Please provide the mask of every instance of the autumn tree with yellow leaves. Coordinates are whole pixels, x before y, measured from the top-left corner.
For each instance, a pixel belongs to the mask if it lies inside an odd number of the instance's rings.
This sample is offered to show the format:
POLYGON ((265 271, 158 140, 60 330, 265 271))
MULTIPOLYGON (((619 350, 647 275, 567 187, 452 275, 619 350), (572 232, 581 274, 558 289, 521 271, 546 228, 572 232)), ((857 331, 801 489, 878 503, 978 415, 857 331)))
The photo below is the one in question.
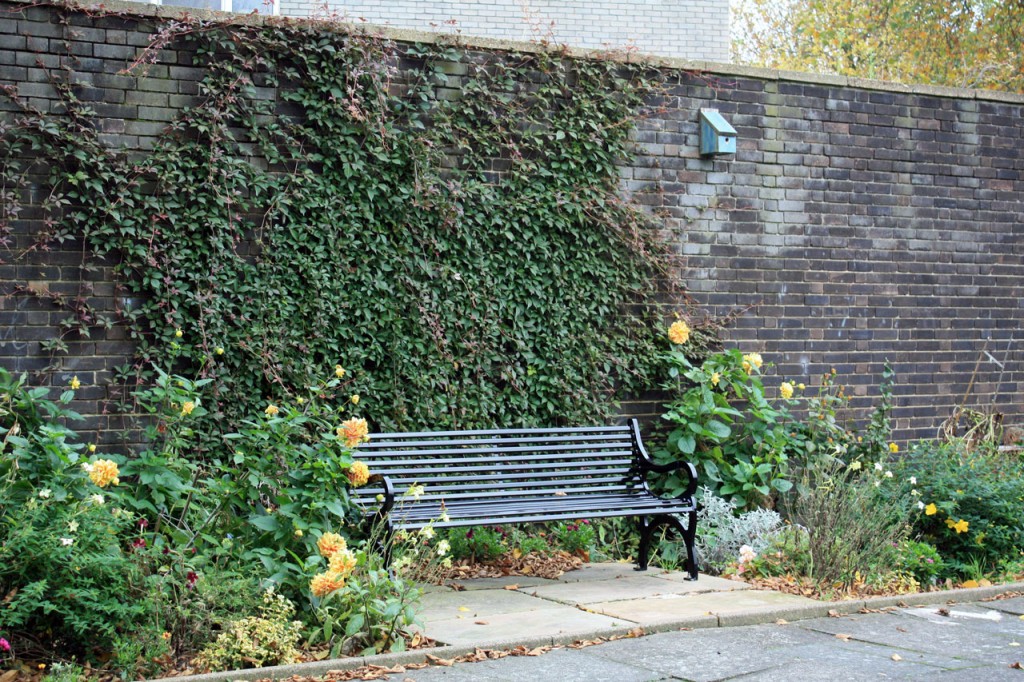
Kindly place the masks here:
POLYGON ((733 57, 736 62, 781 69, 835 74, 910 83, 924 83, 957 87, 1024 92, 1024 0, 733 0, 733 57))

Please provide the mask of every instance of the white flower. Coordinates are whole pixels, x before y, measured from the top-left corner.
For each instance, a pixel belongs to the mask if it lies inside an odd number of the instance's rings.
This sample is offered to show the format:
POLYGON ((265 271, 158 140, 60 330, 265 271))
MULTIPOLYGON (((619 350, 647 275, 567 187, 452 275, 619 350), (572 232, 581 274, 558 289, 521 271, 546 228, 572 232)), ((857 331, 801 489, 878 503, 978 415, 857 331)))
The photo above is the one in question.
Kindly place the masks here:
POLYGON ((885 477, 888 478, 892 478, 893 476, 893 472, 891 471, 886 471, 885 473, 885 477))
POLYGON ((62 546, 71 546, 74 542, 73 538, 61 538, 61 542, 62 546))
POLYGON ((920 494, 918 490, 917 489, 913 489, 910 491, 912 496, 919 496, 920 494))
POLYGON ((77 521, 72 521, 68 523, 69 532, 74 533, 78 530, 79 524, 77 521))
POLYGON ((440 540, 437 545, 437 554, 440 556, 445 556, 450 550, 450 543, 446 540, 440 540))
POLYGON ((917 481, 916 476, 911 476, 909 479, 910 484, 912 485, 916 485, 917 481))
POLYGON ((417 499, 424 494, 425 488, 423 485, 418 484, 414 484, 408 488, 407 493, 415 499, 417 499))
POLYGON ((102 506, 105 502, 103 495, 99 494, 94 494, 89 497, 90 502, 97 506, 102 506))
POLYGON ((423 528, 419 531, 420 535, 428 539, 433 538, 435 534, 433 528, 429 526, 423 528))
POLYGON ((44 488, 38 492, 38 496, 42 499, 46 499, 51 496, 52 492, 49 488, 44 488))
POLYGON ((739 553, 740 563, 746 563, 751 561, 756 558, 757 555, 754 551, 750 545, 744 545, 740 547, 739 553))
POLYGON ((440 518, 441 521, 446 523, 450 521, 450 518, 447 512, 448 511, 442 511, 440 518))
POLYGON ((881 483, 881 481, 879 480, 875 480, 874 483, 875 487, 879 487, 881 483))
POLYGON ((88 462, 86 462, 82 464, 83 469, 88 473, 91 473, 93 469, 93 464, 88 462))
POLYGON ((881 462, 876 462, 874 465, 875 470, 878 471, 882 471, 883 469, 881 462))
POLYGON ((917 504, 918 509, 923 510, 925 507, 925 503, 924 505, 923 501, 918 501, 917 504))

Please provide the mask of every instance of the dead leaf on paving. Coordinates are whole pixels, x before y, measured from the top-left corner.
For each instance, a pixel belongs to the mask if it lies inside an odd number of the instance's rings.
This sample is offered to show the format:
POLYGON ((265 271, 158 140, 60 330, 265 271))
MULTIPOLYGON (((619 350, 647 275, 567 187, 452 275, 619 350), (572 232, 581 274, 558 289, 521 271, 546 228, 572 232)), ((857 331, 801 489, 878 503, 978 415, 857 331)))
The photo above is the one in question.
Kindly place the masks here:
POLYGON ((852 635, 844 633, 836 633, 835 637, 845 642, 849 641, 851 639, 852 635))
POLYGON ((503 590, 515 591, 519 589, 519 585, 517 584, 512 584, 504 586, 503 590))
POLYGON ((902 657, 898 654, 894 654, 891 656, 891 660, 896 661, 898 661, 897 662, 902 660, 902 657))

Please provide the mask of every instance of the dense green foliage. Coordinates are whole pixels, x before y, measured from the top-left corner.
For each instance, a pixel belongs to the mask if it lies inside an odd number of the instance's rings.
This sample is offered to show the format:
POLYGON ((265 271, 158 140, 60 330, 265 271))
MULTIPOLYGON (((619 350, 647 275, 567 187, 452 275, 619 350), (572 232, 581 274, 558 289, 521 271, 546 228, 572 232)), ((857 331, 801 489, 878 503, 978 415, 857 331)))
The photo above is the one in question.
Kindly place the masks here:
MULTIPOLYGON (((149 154, 106 149, 99 141, 91 108, 63 86, 66 115, 38 114, 22 101, 23 115, 6 131, 0 162, 9 178, 21 177, 34 160, 49 172, 46 209, 55 226, 48 236, 83 237, 96 255, 111 257, 134 306, 122 311, 139 349, 139 363, 120 372, 126 377, 144 371, 179 329, 187 342, 179 370, 215 380, 206 418, 213 424, 232 424, 266 399, 282 399, 340 362, 348 371, 348 390, 368 397, 364 412, 376 429, 595 422, 611 412, 617 392, 642 388, 654 355, 652 313, 658 258, 639 215, 616 197, 617 159, 624 157, 629 130, 649 84, 640 66, 570 59, 557 53, 491 55, 438 46, 399 46, 378 38, 287 26, 229 26, 192 21, 167 27, 154 43, 189 50, 205 69, 196 104, 183 110, 149 154)), ((85 335, 98 319, 84 315, 68 328, 85 335)))

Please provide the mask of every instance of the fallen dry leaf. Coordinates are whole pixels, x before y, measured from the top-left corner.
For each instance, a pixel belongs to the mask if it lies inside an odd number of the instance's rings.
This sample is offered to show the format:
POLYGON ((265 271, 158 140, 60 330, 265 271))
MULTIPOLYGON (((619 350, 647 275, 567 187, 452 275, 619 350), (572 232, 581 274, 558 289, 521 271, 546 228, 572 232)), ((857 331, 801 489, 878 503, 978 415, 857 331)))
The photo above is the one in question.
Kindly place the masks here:
POLYGON ((937 611, 938 615, 942 616, 949 617, 950 613, 949 610, 943 607, 941 607, 937 609, 937 611))
POLYGON ((1020 662, 1015 662, 1009 665, 1009 667, 1013 669, 1024 670, 1024 668, 1020 662))
POLYGON ((432 664, 446 667, 450 667, 455 663, 454 659, 444 659, 434 655, 430 654, 426 654, 426 659, 432 664))
POLYGON ((785 625, 790 623, 787 620, 780 618, 775 621, 775 624, 780 625, 785 625))
POLYGON ((842 616, 842 614, 838 611, 833 609, 828 611, 827 615, 830 617, 834 618, 838 618, 842 616))
POLYGON ((458 606, 458 611, 463 612, 469 612, 470 610, 469 608, 464 606, 460 606, 459 608, 458 606))
POLYGON ((898 654, 894 654, 891 656, 891 660, 896 661, 901 661, 902 657, 898 654))
POLYGON ((517 584, 512 584, 504 586, 503 590, 515 591, 519 589, 519 585, 517 584))
POLYGON ((489 625, 489 622, 487 621, 482 620, 481 620, 474 621, 474 624, 481 625, 489 625))
POLYGON ((844 633, 839 633, 835 634, 836 638, 841 640, 845 642, 850 640, 852 636, 852 635, 844 633))

